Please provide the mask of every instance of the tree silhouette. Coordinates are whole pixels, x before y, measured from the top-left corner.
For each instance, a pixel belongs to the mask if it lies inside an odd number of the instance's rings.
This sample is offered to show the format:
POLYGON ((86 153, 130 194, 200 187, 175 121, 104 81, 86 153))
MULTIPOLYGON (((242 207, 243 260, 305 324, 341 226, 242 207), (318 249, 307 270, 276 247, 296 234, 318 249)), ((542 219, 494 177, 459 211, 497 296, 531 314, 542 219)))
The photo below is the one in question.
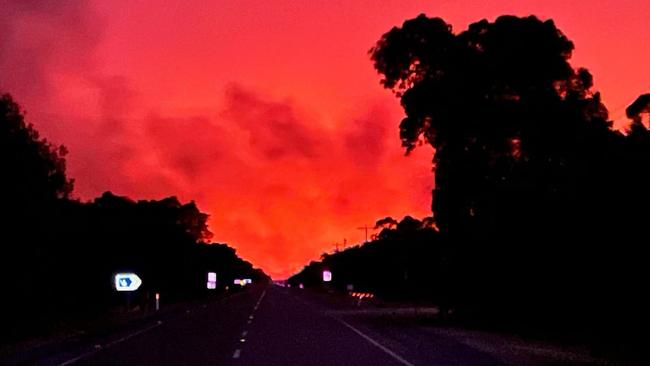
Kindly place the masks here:
POLYGON ((399 125, 401 140, 407 154, 424 142, 434 147, 435 186, 431 208, 449 270, 443 270, 448 295, 459 309, 502 324, 527 325, 537 328, 579 329, 606 337, 621 332, 641 315, 639 293, 633 289, 644 274, 639 258, 642 250, 637 237, 644 236, 641 222, 650 201, 647 191, 650 140, 641 116, 648 111, 648 95, 642 96, 626 110, 632 120, 628 135, 613 130, 599 93, 593 90, 593 78, 585 68, 574 69, 569 62, 574 45, 550 20, 542 21, 535 17, 502 16, 491 22, 484 20, 471 24, 465 31, 456 34, 444 20, 420 15, 385 33, 369 53, 376 69, 382 76, 381 84, 397 94, 406 115, 399 125), (618 314, 603 318, 601 313, 618 314))
POLYGON ((236 278, 251 278, 257 281, 269 280, 265 274, 237 256, 235 250, 224 244, 208 243, 212 236, 207 226, 208 215, 200 211, 194 202, 182 203, 176 197, 137 201, 107 192, 88 203, 70 199, 73 186, 65 171, 65 148, 55 146, 39 136, 32 125, 25 123, 22 111, 8 94, 0 98, 0 162, 3 169, 0 190, 2 201, 0 208, 0 275, 3 280, 3 292, 9 295, 3 298, 4 311, 0 315, 0 342, 11 341, 27 336, 45 333, 57 327, 83 324, 86 320, 103 316, 123 305, 123 300, 112 287, 112 276, 119 271, 136 272, 143 280, 143 286, 132 296, 132 302, 142 310, 151 307, 152 292, 159 292, 170 302, 206 296, 205 277, 207 272, 217 272, 221 291, 236 278))
POLYGON ((642 121, 642 117, 643 113, 650 114, 650 94, 645 94, 638 97, 631 105, 626 108, 626 114, 628 118, 632 120, 632 123, 636 124, 640 124, 642 121))
POLYGON ((68 152, 64 146, 55 146, 40 136, 31 124, 26 124, 19 106, 15 103, 9 94, 0 95, 0 157, 3 167, 2 192, 12 194, 7 194, 4 199, 10 203, 22 206, 36 202, 45 202, 68 197, 73 188, 73 180, 66 178, 66 165, 64 157, 68 152))
POLYGON ((440 283, 431 280, 432 275, 437 276, 440 271, 440 243, 437 231, 414 218, 406 216, 399 222, 389 217, 378 220, 384 227, 378 236, 371 241, 362 245, 350 247, 338 252, 322 254, 320 262, 311 262, 300 272, 291 277, 289 283, 296 288, 300 284, 307 286, 317 286, 322 284, 322 269, 330 269, 334 275, 331 285, 344 292, 351 283, 356 291, 370 291, 386 299, 395 299, 413 301, 440 301, 440 293, 432 291, 440 283))
POLYGON ((382 229, 386 228, 391 229, 397 226, 398 222, 394 219, 389 216, 382 219, 378 220, 377 220, 374 228, 377 229, 382 228, 382 229))
MULTIPOLYGON (((4 290, 12 296, 5 303, 9 316, 17 319, 26 304, 34 303, 36 294, 30 287, 46 278, 50 266, 39 266, 43 261, 52 258, 53 250, 48 240, 48 233, 53 234, 56 230, 56 219, 60 200, 68 197, 72 191, 73 181, 67 178, 65 160, 66 148, 53 145, 39 135, 32 125, 25 122, 21 109, 7 93, 0 97, 0 165, 2 169, 2 175, 0 179, 1 214, 0 225, 0 277, 4 279, 4 290)), ((0 316, 0 322, 7 316, 0 316)))
POLYGON ((391 89, 400 97, 406 116, 400 124, 400 134, 407 153, 424 141, 435 148, 434 159, 436 178, 433 208, 438 226, 442 229, 462 228, 471 219, 483 197, 479 194, 481 184, 494 184, 512 169, 513 160, 524 161, 543 155, 563 154, 574 141, 560 130, 578 128, 574 114, 584 113, 592 122, 606 125, 606 113, 598 94, 590 94, 591 76, 585 69, 573 70, 568 61, 574 46, 550 21, 543 22, 534 17, 520 18, 509 16, 499 17, 493 24, 484 20, 470 25, 468 30, 457 35, 453 34, 450 26, 441 19, 420 16, 385 34, 370 52, 376 68, 384 77, 381 84, 391 89))

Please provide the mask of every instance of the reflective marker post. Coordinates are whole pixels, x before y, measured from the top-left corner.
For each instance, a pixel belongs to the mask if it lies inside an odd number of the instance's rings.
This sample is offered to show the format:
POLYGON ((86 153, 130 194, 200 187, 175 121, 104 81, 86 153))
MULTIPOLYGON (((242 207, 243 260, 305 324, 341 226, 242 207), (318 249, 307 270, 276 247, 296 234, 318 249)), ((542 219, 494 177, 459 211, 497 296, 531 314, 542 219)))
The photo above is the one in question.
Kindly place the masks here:
POLYGON ((155 294, 155 310, 158 311, 159 309, 159 303, 160 295, 157 291, 155 294))

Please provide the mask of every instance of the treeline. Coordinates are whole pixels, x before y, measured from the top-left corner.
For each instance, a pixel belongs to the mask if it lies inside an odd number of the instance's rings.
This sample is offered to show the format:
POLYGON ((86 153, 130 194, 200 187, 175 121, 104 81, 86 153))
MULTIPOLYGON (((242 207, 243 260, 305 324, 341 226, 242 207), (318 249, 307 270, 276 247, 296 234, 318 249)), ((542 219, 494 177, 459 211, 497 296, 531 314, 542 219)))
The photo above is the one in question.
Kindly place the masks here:
MULTIPOLYGON (((482 20, 455 34, 444 20, 421 15, 385 33, 369 53, 376 69, 383 78, 382 85, 396 93, 406 115, 400 124, 400 136, 407 153, 425 142, 434 148, 435 185, 432 208, 436 231, 423 230, 416 236, 399 229, 391 240, 380 238, 364 246, 325 257, 322 265, 342 266, 332 276, 343 282, 354 280, 346 277, 352 267, 372 271, 376 275, 372 290, 396 295, 395 283, 384 278, 378 267, 399 278, 402 263, 412 261, 429 280, 419 288, 444 308, 454 308, 456 317, 525 330, 586 337, 593 341, 596 349, 615 349, 625 354, 640 350, 648 322, 646 289, 648 275, 647 246, 650 194, 650 133, 648 126, 650 95, 641 96, 624 111, 630 121, 624 132, 614 129, 610 114, 593 87, 593 77, 586 68, 574 69, 569 62, 574 45, 550 20, 542 21, 534 17, 501 16, 493 22, 482 20), (404 249, 428 240, 429 249, 404 249), (428 255, 423 264, 419 255, 428 255)), ((401 281, 407 296, 409 281, 401 281)))
POLYGON ((323 285, 322 271, 329 270, 333 274, 332 279, 328 286, 340 291, 347 291, 350 284, 354 291, 370 292, 385 300, 399 300, 413 302, 435 302, 440 292, 434 291, 440 285, 440 266, 431 264, 437 263, 442 256, 439 234, 433 225, 430 217, 420 221, 407 215, 400 223, 390 217, 379 220, 374 228, 381 231, 371 241, 362 245, 358 245, 336 252, 323 254, 320 261, 313 261, 299 272, 291 277, 288 281, 291 286, 297 287, 301 284, 308 287, 323 285))
POLYGON ((25 122, 22 111, 8 94, 0 98, 0 165, 2 169, 0 192, 2 196, 0 236, 0 276, 2 280, 3 310, 0 314, 1 341, 8 341, 44 333, 54 328, 104 315, 125 304, 125 295, 113 289, 113 275, 120 272, 134 272, 143 280, 142 286, 130 299, 133 306, 152 304, 155 291, 160 293, 163 303, 199 298, 207 295, 206 276, 208 271, 217 272, 219 290, 232 283, 234 278, 249 277, 259 281, 269 280, 265 274, 237 256, 234 249, 224 244, 210 243, 211 234, 207 227, 207 215, 201 212, 193 202, 181 203, 174 197, 157 200, 136 201, 107 192, 88 203, 70 198, 74 182, 65 175, 65 148, 56 146, 41 138, 33 126, 25 122))

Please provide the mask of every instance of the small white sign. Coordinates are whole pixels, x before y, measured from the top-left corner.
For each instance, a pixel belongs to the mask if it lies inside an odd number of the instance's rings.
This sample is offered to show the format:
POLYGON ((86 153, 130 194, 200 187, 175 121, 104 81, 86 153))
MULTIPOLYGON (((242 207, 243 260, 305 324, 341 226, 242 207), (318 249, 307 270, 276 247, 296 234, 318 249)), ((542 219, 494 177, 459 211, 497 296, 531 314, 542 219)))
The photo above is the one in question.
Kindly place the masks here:
POLYGON ((117 291, 135 291, 141 286, 142 282, 140 278, 136 274, 132 273, 119 273, 115 275, 114 280, 115 287, 117 291))
POLYGON ((324 270, 322 274, 323 276, 323 281, 326 282, 330 282, 332 279, 332 275, 331 271, 327 270, 324 270))
POLYGON ((216 282, 212 282, 211 281, 207 282, 207 289, 216 289, 216 282))
POLYGON ((214 272, 208 272, 207 279, 208 277, 208 282, 216 282, 217 280, 217 274, 214 272))

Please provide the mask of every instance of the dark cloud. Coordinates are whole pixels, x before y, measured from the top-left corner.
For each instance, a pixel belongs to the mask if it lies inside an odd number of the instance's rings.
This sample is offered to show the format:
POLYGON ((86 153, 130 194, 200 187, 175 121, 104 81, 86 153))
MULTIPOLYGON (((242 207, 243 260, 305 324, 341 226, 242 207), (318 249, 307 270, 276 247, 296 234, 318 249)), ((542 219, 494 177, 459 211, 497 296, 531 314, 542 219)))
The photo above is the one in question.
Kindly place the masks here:
POLYGON ((108 77, 96 77, 93 81, 98 93, 98 102, 99 112, 101 116, 102 122, 98 131, 102 136, 116 136, 126 132, 126 128, 127 120, 132 109, 137 104, 137 94, 132 88, 128 79, 122 76, 112 76, 108 77))
POLYGON ((102 38, 104 23, 93 8, 89 0, 44 0, 40 1, 32 0, 3 1, 0 10, 0 85, 0 89, 13 93, 22 103, 33 104, 47 102, 47 99, 57 86, 54 78, 57 74, 71 72, 81 74, 92 68, 94 51, 102 38))
MULTIPOLYGON (((420 180, 409 173, 423 161, 404 157, 396 131, 392 137, 389 129, 396 117, 376 104, 365 107, 335 128, 300 114, 301 107, 292 101, 275 98, 237 84, 231 84, 224 91, 213 115, 206 114, 187 117, 151 115, 144 120, 144 138, 157 165, 141 168, 141 174, 166 172, 165 176, 175 183, 179 196, 199 199, 199 204, 211 213, 211 224, 218 240, 234 243, 243 257, 252 258, 261 266, 286 272, 291 263, 300 263, 318 256, 323 250, 323 244, 339 238, 341 230, 356 233, 349 223, 372 223, 376 217, 386 213, 407 214, 404 208, 413 201, 423 202, 422 209, 428 211, 430 191, 403 192, 403 188, 420 180), (394 136, 394 144, 388 143, 394 136)), ((430 162, 428 156, 424 161, 424 172, 430 175, 430 162)), ((425 185, 430 187, 431 178, 425 185)))
MULTIPOLYGON (((143 146, 138 143, 138 135, 128 124, 133 119, 132 110, 137 104, 137 94, 126 77, 107 75, 100 72, 94 57, 104 37, 105 21, 96 11, 90 0, 19 0, 14 1, 2 1, 0 8, 0 91, 11 93, 26 110, 29 121, 53 142, 66 145, 70 153, 67 158, 69 174, 76 178, 76 188, 74 194, 79 197, 90 198, 106 190, 128 193, 141 183, 134 182, 130 175, 131 167, 142 155, 143 146)), ((159 178, 159 186, 168 185, 159 178)))
POLYGON ((388 119, 389 113, 382 108, 377 106, 372 108, 366 115, 353 121, 347 128, 344 137, 345 147, 348 153, 349 158, 353 159, 360 168, 376 168, 381 162, 386 149, 388 134, 388 128, 393 125, 391 120, 388 119))
POLYGON ((295 109, 289 102, 279 102, 266 100, 257 94, 246 89, 236 84, 231 84, 225 91, 225 107, 222 115, 228 120, 232 121, 249 134, 250 147, 257 150, 266 158, 273 160, 283 158, 293 158, 298 157, 313 158, 322 153, 322 141, 324 137, 319 129, 309 125, 297 117, 295 109))
POLYGON ((205 176, 213 176, 214 172, 220 170, 219 166, 226 157, 232 159, 234 150, 229 150, 234 147, 227 131, 213 122, 209 117, 199 116, 184 118, 166 118, 158 116, 152 116, 146 119, 146 136, 150 139, 153 148, 163 165, 177 172, 183 177, 192 181, 205 176))

